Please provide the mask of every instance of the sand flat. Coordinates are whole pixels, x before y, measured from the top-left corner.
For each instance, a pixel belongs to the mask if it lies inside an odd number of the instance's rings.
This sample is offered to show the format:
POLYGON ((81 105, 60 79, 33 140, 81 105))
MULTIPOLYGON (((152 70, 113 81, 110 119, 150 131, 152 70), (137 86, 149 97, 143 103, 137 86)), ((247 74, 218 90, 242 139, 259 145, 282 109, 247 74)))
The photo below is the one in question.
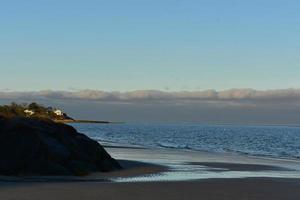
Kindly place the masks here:
POLYGON ((106 149, 115 157, 118 158, 125 169, 121 171, 109 173, 97 173, 82 177, 6 177, 6 179, 0 176, 0 200, 99 200, 146 200, 151 199, 160 200, 191 200, 195 199, 222 200, 300 200, 300 164, 299 160, 286 160, 267 158, 251 157, 242 155, 220 154, 203 152, 181 151, 176 150, 156 149, 115 148, 110 147, 106 149))
POLYGON ((300 181, 293 179, 263 179, 218 179, 199 181, 173 182, 159 182, 137 183, 97 183, 93 182, 77 183, 42 183, 20 184, 14 184, 6 187, 0 186, 0 199, 3 200, 87 200, 152 200, 195 200, 203 199, 216 200, 290 200, 300 200, 300 181))

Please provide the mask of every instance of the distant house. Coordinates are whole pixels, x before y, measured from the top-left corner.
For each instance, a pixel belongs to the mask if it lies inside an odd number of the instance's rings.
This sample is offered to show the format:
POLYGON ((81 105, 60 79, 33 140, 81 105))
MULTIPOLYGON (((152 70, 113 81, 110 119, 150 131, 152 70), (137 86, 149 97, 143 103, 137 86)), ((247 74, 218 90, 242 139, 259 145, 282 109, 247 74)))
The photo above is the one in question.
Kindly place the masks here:
POLYGON ((58 109, 53 112, 58 116, 63 116, 64 113, 60 110, 58 109))
POLYGON ((25 111, 24 109, 24 112, 25 114, 30 116, 34 114, 35 112, 31 110, 26 109, 25 111))

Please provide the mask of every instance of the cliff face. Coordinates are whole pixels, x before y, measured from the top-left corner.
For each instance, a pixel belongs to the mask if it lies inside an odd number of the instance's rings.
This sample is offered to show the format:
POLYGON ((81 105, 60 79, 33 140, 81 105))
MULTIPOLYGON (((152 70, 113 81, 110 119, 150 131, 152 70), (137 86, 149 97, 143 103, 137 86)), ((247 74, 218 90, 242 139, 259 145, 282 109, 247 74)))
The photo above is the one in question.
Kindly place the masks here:
POLYGON ((19 117, 8 118, 4 117, 0 117, 0 174, 5 175, 85 175, 91 172, 99 171, 106 172, 120 169, 121 167, 116 160, 112 158, 99 143, 78 132, 72 127, 68 125, 54 122, 50 120, 19 117))

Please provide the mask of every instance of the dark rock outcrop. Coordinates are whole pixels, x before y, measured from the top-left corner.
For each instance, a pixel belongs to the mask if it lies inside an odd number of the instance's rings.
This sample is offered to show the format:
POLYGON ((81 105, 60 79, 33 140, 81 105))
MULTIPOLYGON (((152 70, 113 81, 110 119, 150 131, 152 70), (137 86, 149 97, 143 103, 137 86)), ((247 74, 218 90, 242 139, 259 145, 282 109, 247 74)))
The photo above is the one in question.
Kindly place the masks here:
POLYGON ((68 125, 54 122, 50 120, 26 118, 6 118, 0 116, 0 174, 3 175, 85 175, 91 172, 99 171, 106 172, 116 170, 121 168, 117 161, 110 156, 99 143, 78 132, 72 127, 68 125))

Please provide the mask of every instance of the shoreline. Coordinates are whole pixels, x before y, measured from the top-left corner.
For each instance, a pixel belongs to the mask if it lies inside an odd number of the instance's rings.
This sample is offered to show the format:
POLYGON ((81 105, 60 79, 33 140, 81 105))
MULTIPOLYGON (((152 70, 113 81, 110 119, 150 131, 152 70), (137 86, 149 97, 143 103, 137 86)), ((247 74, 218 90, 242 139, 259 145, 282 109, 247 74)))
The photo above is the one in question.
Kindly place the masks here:
POLYGON ((280 161, 295 162, 299 162, 300 165, 300 158, 296 157, 278 157, 274 156, 258 155, 234 151, 227 151, 221 152, 205 150, 192 149, 188 148, 179 148, 159 147, 151 147, 136 145, 130 145, 124 144, 114 143, 103 141, 97 141, 106 149, 132 149, 137 150, 139 149, 152 151, 150 150, 157 151, 170 151, 186 153, 193 153, 198 154, 196 153, 202 154, 222 156, 228 157, 226 156, 241 157, 250 158, 264 160, 280 161))
POLYGON ((195 152, 211 154, 223 155, 227 155, 240 156, 253 158, 264 159, 278 160, 287 161, 295 161, 300 163, 300 157, 284 157, 269 155, 252 154, 239 151, 221 151, 223 152, 216 151, 199 149, 187 148, 181 148, 169 147, 161 146, 153 147, 137 145, 131 145, 115 143, 112 143, 104 141, 98 141, 103 147, 108 148, 118 148, 131 149, 129 148, 136 149, 150 149, 155 150, 159 149, 164 150, 172 150, 186 152, 195 152))
POLYGON ((105 121, 89 120, 77 120, 71 119, 67 119, 65 120, 54 120, 54 122, 59 123, 92 123, 105 124, 114 123, 109 121, 105 121))
POLYGON ((19 177, 0 176, 0 183, 11 182, 158 182, 165 181, 169 182, 186 181, 194 181, 214 179, 233 179, 256 178, 291 178, 300 179, 300 160, 289 160, 260 157, 223 153, 219 153, 195 151, 185 151, 173 149, 159 149, 139 148, 114 146, 104 145, 105 149, 117 160, 123 168, 122 170, 110 172, 97 172, 84 176, 17 176, 19 177))
POLYGON ((94 173, 84 177, 29 177, 21 179, 14 179, 11 177, 5 181, 2 176, 0 179, 0 199, 40 200, 41 199, 48 200, 52 199, 63 200, 80 200, 84 199, 95 200, 101 199, 128 200, 151 200, 155 199, 162 200, 202 199, 219 200, 238 200, 242 199, 255 200, 296 200, 300 199, 300 162, 248 157, 239 155, 226 155, 214 153, 181 151, 172 149, 147 149, 106 146, 106 150, 119 161, 124 168, 123 170, 107 173, 94 173))

